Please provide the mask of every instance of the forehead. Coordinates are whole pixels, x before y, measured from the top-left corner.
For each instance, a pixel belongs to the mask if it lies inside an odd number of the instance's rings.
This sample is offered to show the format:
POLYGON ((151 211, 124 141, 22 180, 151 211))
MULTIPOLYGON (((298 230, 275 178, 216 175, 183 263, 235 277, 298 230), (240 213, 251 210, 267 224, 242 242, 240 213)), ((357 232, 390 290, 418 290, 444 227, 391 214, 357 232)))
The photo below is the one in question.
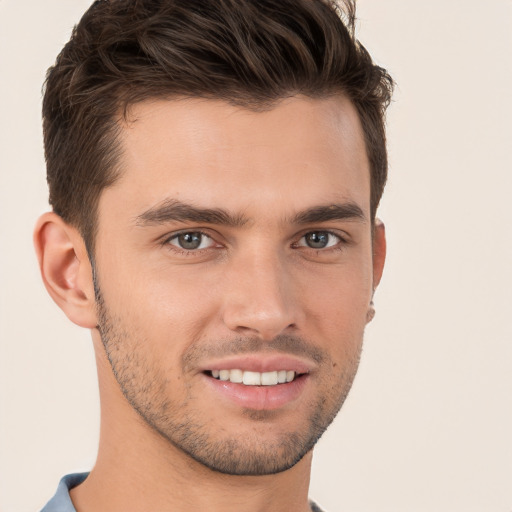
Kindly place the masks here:
POLYGON ((265 205, 273 210, 280 204, 292 211, 319 204, 349 200, 357 202, 365 212, 369 207, 369 168, 360 121, 354 106, 343 95, 324 99, 297 97, 282 100, 269 110, 256 112, 219 101, 194 99, 148 101, 132 106, 128 118, 121 126, 121 177, 113 186, 105 190, 100 201, 100 215, 102 202, 121 200, 125 209, 143 210, 168 199, 173 198, 207 207, 220 207, 236 210, 265 205))

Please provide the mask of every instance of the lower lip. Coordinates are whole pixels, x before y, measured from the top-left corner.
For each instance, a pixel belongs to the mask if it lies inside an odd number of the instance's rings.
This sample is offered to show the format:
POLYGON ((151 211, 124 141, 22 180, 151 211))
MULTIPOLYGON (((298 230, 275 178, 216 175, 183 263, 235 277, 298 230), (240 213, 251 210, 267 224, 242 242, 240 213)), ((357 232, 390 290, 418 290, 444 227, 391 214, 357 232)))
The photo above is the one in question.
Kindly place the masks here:
POLYGON ((309 378, 308 374, 303 374, 291 382, 272 386, 248 386, 227 381, 223 381, 204 375, 208 384, 213 390, 233 403, 244 408, 256 410, 275 410, 283 407, 295 401, 300 397, 309 378))

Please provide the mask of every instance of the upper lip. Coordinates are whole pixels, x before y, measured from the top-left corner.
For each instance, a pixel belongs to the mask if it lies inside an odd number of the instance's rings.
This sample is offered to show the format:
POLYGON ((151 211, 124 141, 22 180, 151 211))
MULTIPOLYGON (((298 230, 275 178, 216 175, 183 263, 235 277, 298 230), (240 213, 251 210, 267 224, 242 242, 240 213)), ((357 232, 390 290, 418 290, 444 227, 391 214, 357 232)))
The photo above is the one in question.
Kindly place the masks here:
POLYGON ((283 370, 294 371, 298 374, 310 373, 314 369, 315 363, 298 357, 284 354, 247 354, 245 355, 230 356, 209 361, 201 367, 201 371, 222 370, 230 370, 237 369, 262 373, 283 370))

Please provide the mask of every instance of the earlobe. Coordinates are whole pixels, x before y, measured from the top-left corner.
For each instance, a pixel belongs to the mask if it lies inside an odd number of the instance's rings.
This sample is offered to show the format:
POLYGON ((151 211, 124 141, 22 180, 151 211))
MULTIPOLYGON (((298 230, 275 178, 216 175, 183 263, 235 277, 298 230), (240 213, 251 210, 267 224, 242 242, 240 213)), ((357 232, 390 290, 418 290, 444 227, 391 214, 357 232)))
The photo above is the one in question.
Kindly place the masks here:
POLYGON ((373 290, 370 302, 368 306, 366 318, 366 324, 372 321, 375 315, 375 308, 373 300, 373 296, 377 287, 379 284, 382 276, 386 255, 386 244, 385 227, 380 219, 375 219, 375 220, 372 244, 373 284, 373 290))
POLYGON ((381 279, 384 267, 386 255, 386 240, 385 227, 383 223, 380 219, 375 219, 373 239, 373 289, 375 290, 379 284, 381 279))
POLYGON ((34 233, 34 243, 44 284, 51 297, 73 323, 86 328, 93 328, 97 325, 94 290, 91 267, 83 239, 75 228, 64 222, 62 218, 53 212, 49 212, 42 215, 37 222, 34 233))

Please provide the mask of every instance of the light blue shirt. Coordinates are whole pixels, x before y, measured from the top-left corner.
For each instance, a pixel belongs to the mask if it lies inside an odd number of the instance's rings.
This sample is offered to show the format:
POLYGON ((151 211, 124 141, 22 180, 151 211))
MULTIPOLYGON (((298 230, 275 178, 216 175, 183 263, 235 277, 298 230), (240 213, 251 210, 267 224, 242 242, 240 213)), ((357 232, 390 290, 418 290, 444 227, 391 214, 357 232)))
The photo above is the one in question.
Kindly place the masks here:
POLYGON ((76 512, 70 497, 69 491, 83 482, 89 474, 87 473, 68 474, 62 478, 59 484, 56 493, 52 498, 40 512, 76 512))
MULTIPOLYGON (((56 492, 52 498, 40 512, 76 512, 70 497, 69 491, 83 482, 89 474, 87 473, 76 473, 67 475, 61 479, 56 492)), ((322 512, 320 508, 313 502, 310 502, 312 512, 322 512)))

